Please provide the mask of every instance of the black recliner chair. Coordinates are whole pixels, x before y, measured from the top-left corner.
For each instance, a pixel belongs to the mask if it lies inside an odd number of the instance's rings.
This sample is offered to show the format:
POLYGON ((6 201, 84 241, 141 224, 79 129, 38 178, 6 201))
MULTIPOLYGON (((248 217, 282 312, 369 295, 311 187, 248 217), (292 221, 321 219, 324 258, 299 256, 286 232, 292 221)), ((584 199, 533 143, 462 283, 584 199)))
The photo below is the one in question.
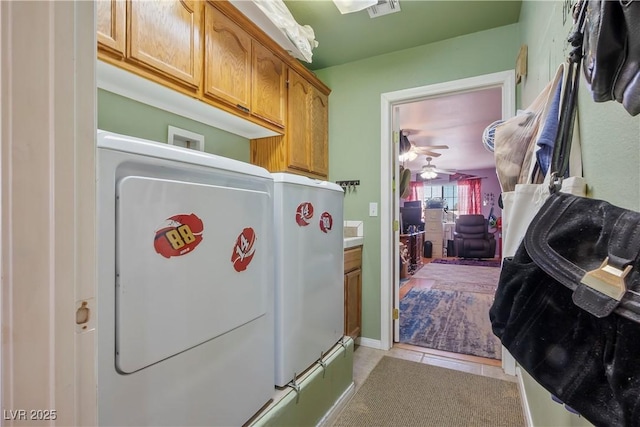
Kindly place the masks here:
POLYGON ((483 215, 477 214, 471 215, 459 215, 456 221, 454 233, 454 238, 455 256, 465 258, 494 258, 496 249, 496 241, 493 234, 488 231, 488 221, 483 215))

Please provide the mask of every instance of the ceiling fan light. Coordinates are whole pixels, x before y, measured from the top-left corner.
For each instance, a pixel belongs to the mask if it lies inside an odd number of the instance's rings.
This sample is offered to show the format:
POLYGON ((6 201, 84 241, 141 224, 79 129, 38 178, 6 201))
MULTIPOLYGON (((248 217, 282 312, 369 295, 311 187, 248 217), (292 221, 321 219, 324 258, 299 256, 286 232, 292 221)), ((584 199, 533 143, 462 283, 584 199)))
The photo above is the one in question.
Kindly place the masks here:
POLYGON ((418 155, 412 150, 410 151, 409 151, 399 155, 399 161, 403 162, 406 161, 412 161, 416 159, 418 155))
POLYGON ((340 12, 341 14, 345 14, 360 11, 375 5, 379 2, 376 0, 332 0, 340 12))
POLYGON ((438 175, 436 172, 430 169, 426 169, 428 170, 424 170, 421 174, 421 177, 424 179, 435 179, 438 175))

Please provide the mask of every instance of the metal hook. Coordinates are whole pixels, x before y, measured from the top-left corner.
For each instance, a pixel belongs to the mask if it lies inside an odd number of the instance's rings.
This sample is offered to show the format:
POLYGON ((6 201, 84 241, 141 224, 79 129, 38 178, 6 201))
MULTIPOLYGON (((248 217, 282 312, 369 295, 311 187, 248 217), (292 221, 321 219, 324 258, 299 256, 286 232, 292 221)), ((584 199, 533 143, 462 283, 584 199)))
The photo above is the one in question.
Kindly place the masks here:
POLYGON ((346 357, 347 353, 347 340, 346 342, 347 337, 345 336, 343 336, 339 342, 340 345, 344 348, 344 352, 343 357, 346 357))
POLYGON ((323 360, 324 354, 321 350, 320 360, 319 358, 318 363, 323 369, 323 378, 325 378, 326 370, 327 363, 323 360))
POLYGON ((298 384, 296 380, 297 378, 297 373, 294 373, 294 377, 292 381, 287 384, 290 387, 296 392, 296 405, 299 401, 300 393, 301 388, 299 384, 298 384))

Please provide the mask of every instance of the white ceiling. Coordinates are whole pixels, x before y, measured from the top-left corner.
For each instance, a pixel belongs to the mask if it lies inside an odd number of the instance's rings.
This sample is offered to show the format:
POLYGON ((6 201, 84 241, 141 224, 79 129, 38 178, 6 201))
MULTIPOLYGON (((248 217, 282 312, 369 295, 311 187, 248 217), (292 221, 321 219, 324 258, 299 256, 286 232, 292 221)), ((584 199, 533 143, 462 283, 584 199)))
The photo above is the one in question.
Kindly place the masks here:
MULTIPOLYGON (((462 93, 430 98, 405 104, 399 106, 397 119, 401 130, 408 130, 408 139, 415 146, 448 145, 450 149, 434 150, 441 153, 441 157, 434 157, 431 163, 441 169, 453 169, 459 171, 495 168, 494 153, 485 148, 482 142, 482 133, 488 125, 501 118, 502 113, 501 102, 501 88, 491 88, 462 93)), ((405 162, 404 166, 417 172, 426 163, 425 156, 421 156, 411 162, 405 162)))

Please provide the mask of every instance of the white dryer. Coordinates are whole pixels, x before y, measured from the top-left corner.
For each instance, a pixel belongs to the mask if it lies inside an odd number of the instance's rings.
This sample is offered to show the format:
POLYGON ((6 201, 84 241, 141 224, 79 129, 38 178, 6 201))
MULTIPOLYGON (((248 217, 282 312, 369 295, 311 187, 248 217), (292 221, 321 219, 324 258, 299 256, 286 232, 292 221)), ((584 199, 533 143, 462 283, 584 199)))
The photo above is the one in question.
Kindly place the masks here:
POLYGON ((284 386, 315 363, 320 357, 337 343, 344 336, 344 298, 343 205, 344 193, 341 187, 333 183, 311 179, 303 176, 283 173, 274 173, 275 236, 276 244, 276 282, 275 295, 276 351, 275 382, 277 386, 284 386))
POLYGON ((273 179, 266 170, 249 164, 191 150, 100 131, 98 135, 98 234, 97 351, 98 425, 140 426, 145 425, 198 425, 221 426, 242 425, 273 396, 274 357, 273 294, 274 290, 273 223, 273 179))

